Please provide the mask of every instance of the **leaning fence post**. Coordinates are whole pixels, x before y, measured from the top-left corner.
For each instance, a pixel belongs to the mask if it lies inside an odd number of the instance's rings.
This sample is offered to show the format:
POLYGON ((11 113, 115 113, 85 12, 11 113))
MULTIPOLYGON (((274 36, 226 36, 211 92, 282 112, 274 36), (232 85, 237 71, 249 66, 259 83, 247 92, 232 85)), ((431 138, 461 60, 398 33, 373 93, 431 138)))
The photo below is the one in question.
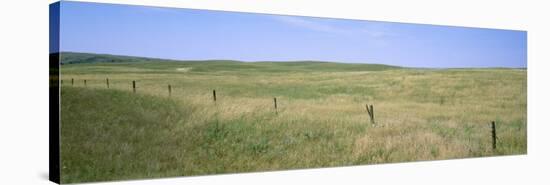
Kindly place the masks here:
POLYGON ((275 101, 274 102, 275 113, 278 114, 277 105, 277 100, 275 96, 273 100, 275 101))
POLYGON ((168 87, 168 91, 170 97, 171 95, 171 85, 169 83, 168 87))
POLYGON ((137 92, 136 91, 136 85, 135 81, 132 81, 133 93, 137 92))
POLYGON ((216 95, 216 90, 213 90, 213 98, 215 104, 216 102, 216 98, 217 100, 216 95))
POLYGON ((374 117, 374 110, 373 105, 370 105, 370 108, 368 104, 365 105, 365 106, 369 115, 371 123, 374 125, 375 124, 374 117))
POLYGON ((495 149, 496 149, 496 130, 495 121, 493 121, 491 122, 491 126, 492 130, 491 128, 492 142, 492 148, 495 149))
POLYGON ((109 80, 110 79, 106 78, 106 83, 108 89, 109 87, 109 80))

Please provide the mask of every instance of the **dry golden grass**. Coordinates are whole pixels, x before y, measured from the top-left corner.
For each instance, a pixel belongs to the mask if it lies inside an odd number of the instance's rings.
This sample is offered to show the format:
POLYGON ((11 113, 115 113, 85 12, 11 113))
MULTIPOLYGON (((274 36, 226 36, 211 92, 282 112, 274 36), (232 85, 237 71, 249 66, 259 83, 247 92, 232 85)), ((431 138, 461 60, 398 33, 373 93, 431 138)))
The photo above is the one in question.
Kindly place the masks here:
MULTIPOLYGON (((103 180, 182 175, 194 175, 319 167, 462 158, 501 155, 525 154, 527 146, 526 119, 526 70, 506 69, 458 69, 440 70, 418 69, 397 69, 377 71, 313 71, 309 72, 297 71, 280 72, 250 71, 230 70, 207 72, 196 72, 191 64, 175 63, 165 69, 153 69, 135 64, 129 67, 102 65, 100 73, 88 73, 87 69, 95 64, 62 68, 65 89, 106 90, 105 78, 110 78, 110 89, 118 91, 131 92, 131 80, 137 80, 137 96, 149 96, 167 100, 191 111, 180 119, 170 118, 159 120, 167 128, 153 130, 133 129, 131 125, 126 126, 128 136, 136 132, 155 132, 160 150, 148 149, 153 143, 143 141, 122 145, 122 153, 110 155, 127 157, 130 162, 117 165, 134 165, 128 169, 150 166, 145 169, 112 175, 104 174, 66 178, 69 183, 84 180, 103 180), (491 149, 490 121, 497 121, 497 150, 491 149), (364 104, 374 104, 376 125, 371 125, 364 104), (279 110, 276 115, 273 106, 273 97, 277 97, 279 110), (131 151, 145 150, 142 158, 135 157, 131 151), (212 89, 217 91, 217 102, 212 101, 212 89), (172 84, 172 96, 168 97, 167 84, 172 84), (75 79, 74 89, 70 84, 71 77, 75 79), (89 80, 86 88, 83 84, 82 79, 89 80), (184 72, 176 72, 180 68, 190 69, 184 72), (155 159, 148 161, 135 161, 144 158, 155 159)), ((65 118, 61 124, 74 124, 80 120, 65 118)), ((66 157, 61 160, 82 160, 78 157, 66 157)), ((62 102, 63 107, 79 102, 62 102)), ((73 166, 75 171, 82 170, 82 166, 73 166)), ((64 134, 71 131, 62 129, 62 143, 64 134)), ((78 147, 93 148, 98 146, 84 145, 78 147)), ((78 142, 76 137, 65 142, 78 142)), ((70 109, 62 114, 73 114, 70 109)), ((119 138, 128 137, 123 134, 119 138)))

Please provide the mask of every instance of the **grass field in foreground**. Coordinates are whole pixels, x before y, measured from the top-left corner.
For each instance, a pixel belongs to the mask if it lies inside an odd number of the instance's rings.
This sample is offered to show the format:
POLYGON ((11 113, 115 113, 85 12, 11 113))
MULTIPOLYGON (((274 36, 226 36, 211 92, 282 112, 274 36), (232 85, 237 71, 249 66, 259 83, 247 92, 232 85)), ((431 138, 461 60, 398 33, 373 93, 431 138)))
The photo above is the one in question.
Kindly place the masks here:
POLYGON ((123 58, 106 63, 95 62, 61 65, 61 77, 63 84, 61 90, 61 178, 64 183, 243 172, 369 164, 520 154, 527 153, 526 121, 527 71, 523 69, 413 69, 379 65, 314 62, 295 62, 287 63, 267 62, 245 63, 233 61, 205 61, 187 62, 144 60, 123 58), (492 149, 489 123, 494 120, 497 124, 497 150, 492 149), (371 125, 365 107, 366 103, 374 105, 376 125, 371 125), (278 102, 278 115, 274 111, 273 102, 275 96, 278 102), (136 80, 137 92, 133 94, 131 83, 136 80), (212 100, 212 89, 217 92, 217 103, 212 100), (172 85, 172 95, 168 96, 168 84, 172 85), (106 78, 109 78, 110 88, 106 88, 106 78))

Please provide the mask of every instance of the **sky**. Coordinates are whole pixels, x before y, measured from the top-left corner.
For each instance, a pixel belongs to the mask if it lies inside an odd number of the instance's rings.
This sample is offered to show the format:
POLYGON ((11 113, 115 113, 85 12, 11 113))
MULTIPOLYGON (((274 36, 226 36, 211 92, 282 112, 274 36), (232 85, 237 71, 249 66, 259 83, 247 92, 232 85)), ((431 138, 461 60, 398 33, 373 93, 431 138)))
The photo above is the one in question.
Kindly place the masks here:
POLYGON ((527 68, 527 32, 521 31, 457 27, 341 19, 335 19, 217 11, 106 4, 63 1, 60 10, 60 51, 66 51, 136 56, 183 60, 207 60, 218 59, 248 61, 296 61, 309 60, 351 63, 372 63, 411 67, 449 68, 490 67, 527 68))

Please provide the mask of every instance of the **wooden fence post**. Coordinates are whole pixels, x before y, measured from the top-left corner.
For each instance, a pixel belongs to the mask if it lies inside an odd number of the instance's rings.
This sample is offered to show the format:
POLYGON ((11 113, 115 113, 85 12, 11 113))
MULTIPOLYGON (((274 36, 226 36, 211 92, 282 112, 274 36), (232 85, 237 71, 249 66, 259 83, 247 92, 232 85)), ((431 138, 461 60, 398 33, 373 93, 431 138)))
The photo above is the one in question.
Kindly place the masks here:
POLYGON ((496 149, 497 145, 496 147, 496 128, 495 121, 493 121, 491 122, 491 126, 492 130, 491 128, 492 142, 492 148, 495 149, 496 149))
POLYGON ((168 91, 170 97, 171 95, 171 85, 169 83, 168 87, 168 91))
POLYGON ((132 81, 133 93, 137 92, 136 91, 136 85, 135 81, 132 81))
POLYGON ((74 86, 74 80, 75 79, 71 78, 71 86, 74 86))
POLYGON ((374 108, 372 104, 370 106, 371 114, 371 118, 372 124, 375 124, 374 112, 374 108))
POLYGON ((106 83, 108 89, 109 87, 109 80, 110 79, 106 78, 106 83))
POLYGON ((278 114, 277 105, 277 99, 275 96, 273 100, 274 100, 274 103, 275 113, 278 114))
POLYGON ((368 114, 369 116, 370 119, 370 113, 371 115, 369 105, 367 104, 365 106, 368 114))
POLYGON ((87 85, 87 81, 85 79, 84 82, 85 88, 87 85))
POLYGON ((374 110, 373 105, 370 105, 370 108, 368 104, 367 104, 365 105, 370 118, 370 120, 373 125, 375 124, 374 117, 374 110))
POLYGON ((216 90, 213 90, 213 98, 215 104, 217 99, 216 96, 216 90))

